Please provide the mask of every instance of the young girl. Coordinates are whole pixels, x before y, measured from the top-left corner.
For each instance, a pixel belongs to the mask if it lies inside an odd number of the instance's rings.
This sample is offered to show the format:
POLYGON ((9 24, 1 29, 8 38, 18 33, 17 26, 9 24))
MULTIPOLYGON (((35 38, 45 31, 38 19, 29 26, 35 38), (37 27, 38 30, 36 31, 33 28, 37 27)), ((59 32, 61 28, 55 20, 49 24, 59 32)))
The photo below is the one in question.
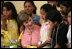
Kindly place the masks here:
POLYGON ((36 15, 36 10, 37 10, 36 6, 33 1, 25 1, 24 4, 24 10, 26 10, 32 12, 33 19, 33 23, 39 25, 41 24, 39 24, 40 16, 36 15))
POLYGON ((46 17, 48 20, 52 22, 52 25, 50 26, 53 26, 52 36, 51 47, 54 48, 66 48, 66 46, 67 38, 66 38, 68 27, 63 21, 62 23, 62 18, 60 12, 56 10, 53 10, 49 12, 46 17))
POLYGON ((68 18, 69 26, 67 36, 68 42, 67 47, 70 48, 71 48, 71 12, 70 10, 68 14, 68 18))
POLYGON ((23 26, 24 30, 23 29, 23 33, 21 37, 21 44, 23 48, 29 48, 25 46, 27 45, 28 46, 37 46, 38 44, 39 39, 40 41, 40 27, 34 24, 33 25, 32 13, 25 11, 23 12, 21 12, 18 17, 18 18, 23 26))
POLYGON ((6 19, 5 23, 6 21, 5 27, 5 31, 6 31, 8 32, 4 35, 4 39, 3 37, 1 43, 2 45, 3 46, 11 46, 13 44, 14 46, 17 41, 18 35, 19 35, 18 30, 18 26, 16 20, 17 14, 16 10, 14 6, 11 2, 6 2, 5 4, 4 2, 3 9, 3 14, 6 18, 6 19))
POLYGON ((45 15, 50 11, 56 8, 53 7, 49 4, 45 4, 41 6, 40 11, 41 17, 40 22, 41 24, 45 22, 45 15))
POLYGON ((46 15, 50 10, 53 10, 53 7, 51 7, 51 5, 48 4, 45 4, 41 7, 40 11, 42 18, 45 21, 42 23, 41 30, 40 30, 40 35, 41 35, 40 43, 41 43, 40 46, 37 47, 40 48, 44 47, 44 48, 50 48, 50 45, 47 45, 48 43, 50 43, 50 40, 51 40, 51 29, 53 28, 50 26, 50 22, 45 18, 46 15), (46 44, 46 45, 45 45, 46 44))

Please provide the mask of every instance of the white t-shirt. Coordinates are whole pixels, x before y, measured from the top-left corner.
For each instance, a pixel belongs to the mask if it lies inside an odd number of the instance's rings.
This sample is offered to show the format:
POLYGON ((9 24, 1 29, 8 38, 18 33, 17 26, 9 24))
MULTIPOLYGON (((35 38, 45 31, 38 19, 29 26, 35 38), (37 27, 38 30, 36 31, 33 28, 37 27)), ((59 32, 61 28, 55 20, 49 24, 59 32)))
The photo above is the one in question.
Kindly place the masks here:
POLYGON ((67 35, 68 43, 71 44, 71 26, 70 24, 67 35))

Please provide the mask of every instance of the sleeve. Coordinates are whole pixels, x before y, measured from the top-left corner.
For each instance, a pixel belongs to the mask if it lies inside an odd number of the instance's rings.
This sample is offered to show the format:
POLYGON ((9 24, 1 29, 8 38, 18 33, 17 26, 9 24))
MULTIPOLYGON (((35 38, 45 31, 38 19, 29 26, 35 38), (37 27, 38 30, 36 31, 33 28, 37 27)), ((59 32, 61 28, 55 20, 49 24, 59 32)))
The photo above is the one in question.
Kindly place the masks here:
POLYGON ((58 33, 57 36, 57 44, 61 46, 62 47, 66 45, 65 43, 67 43, 67 39, 66 34, 67 36, 68 26, 65 24, 61 24, 59 27, 58 33))

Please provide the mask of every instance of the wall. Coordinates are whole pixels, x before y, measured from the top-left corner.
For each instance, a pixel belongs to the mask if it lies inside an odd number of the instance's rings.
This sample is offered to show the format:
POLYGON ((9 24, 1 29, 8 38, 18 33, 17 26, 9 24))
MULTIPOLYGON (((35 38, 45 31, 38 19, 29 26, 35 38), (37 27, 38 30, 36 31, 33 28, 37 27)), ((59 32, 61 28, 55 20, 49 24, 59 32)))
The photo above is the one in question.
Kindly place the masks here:
MULTIPOLYGON (((17 12, 18 13, 25 8, 23 8, 24 1, 4 1, 7 2, 11 2, 15 5, 17 12)), ((37 8, 37 14, 40 15, 40 7, 44 4, 48 2, 46 1, 34 1, 35 4, 37 8)))

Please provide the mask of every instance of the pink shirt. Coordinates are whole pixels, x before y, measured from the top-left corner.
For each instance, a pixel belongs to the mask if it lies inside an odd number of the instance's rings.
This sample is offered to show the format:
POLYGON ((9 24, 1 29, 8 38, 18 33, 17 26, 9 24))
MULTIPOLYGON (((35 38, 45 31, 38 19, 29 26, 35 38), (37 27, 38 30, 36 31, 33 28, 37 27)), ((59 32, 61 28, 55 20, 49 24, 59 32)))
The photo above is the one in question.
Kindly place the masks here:
POLYGON ((34 30, 35 31, 31 32, 27 29, 25 29, 24 33, 21 38, 21 44, 22 46, 27 45, 37 46, 40 39, 40 27, 36 25, 34 25, 34 30))

